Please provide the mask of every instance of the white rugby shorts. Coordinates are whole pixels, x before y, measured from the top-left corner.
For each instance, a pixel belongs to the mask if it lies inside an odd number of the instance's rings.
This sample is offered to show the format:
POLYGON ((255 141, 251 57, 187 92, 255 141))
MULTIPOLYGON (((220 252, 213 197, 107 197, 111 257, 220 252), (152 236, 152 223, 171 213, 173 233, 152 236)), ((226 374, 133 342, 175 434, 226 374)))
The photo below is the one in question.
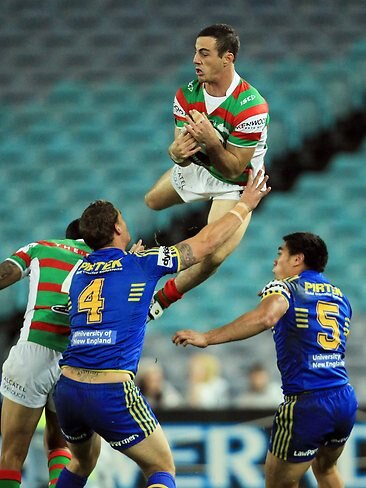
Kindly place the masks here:
POLYGON ((62 355, 61 353, 35 343, 21 340, 12 347, 6 360, 3 365, 0 391, 3 396, 17 403, 30 408, 38 408, 46 406, 55 413, 55 408, 52 396, 54 387, 60 375, 61 371, 58 363, 62 355))
POLYGON ((185 203, 203 200, 239 200, 244 187, 237 185, 227 183, 220 180, 211 175, 209 171, 203 167, 192 163, 184 167, 178 165, 174 165, 171 175, 171 180, 173 187, 185 203))

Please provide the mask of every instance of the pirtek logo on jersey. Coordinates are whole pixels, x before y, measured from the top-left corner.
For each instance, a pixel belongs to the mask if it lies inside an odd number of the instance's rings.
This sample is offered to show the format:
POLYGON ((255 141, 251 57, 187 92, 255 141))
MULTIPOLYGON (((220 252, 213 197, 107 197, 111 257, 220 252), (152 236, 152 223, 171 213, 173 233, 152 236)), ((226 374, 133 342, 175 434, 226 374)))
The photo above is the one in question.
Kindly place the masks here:
POLYGON ((122 269, 122 264, 121 259, 111 260, 107 262, 101 261, 93 263, 87 262, 83 262, 77 270, 77 274, 78 274, 84 271, 86 273, 102 273, 107 271, 118 270, 122 269))

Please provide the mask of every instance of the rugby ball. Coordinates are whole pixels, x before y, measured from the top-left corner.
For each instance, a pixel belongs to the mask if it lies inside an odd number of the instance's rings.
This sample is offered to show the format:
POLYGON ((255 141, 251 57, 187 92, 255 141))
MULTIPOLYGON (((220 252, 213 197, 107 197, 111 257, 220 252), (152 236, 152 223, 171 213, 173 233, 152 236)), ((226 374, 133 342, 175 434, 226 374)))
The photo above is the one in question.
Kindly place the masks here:
MULTIPOLYGON (((210 163, 211 164, 207 155, 205 145, 201 143, 201 151, 197 152, 197 153, 190 157, 191 162, 198 165, 205 166, 210 166, 210 163)), ((215 128, 214 129, 218 138, 223 145, 225 144, 224 138, 223 137, 219 131, 215 128)))

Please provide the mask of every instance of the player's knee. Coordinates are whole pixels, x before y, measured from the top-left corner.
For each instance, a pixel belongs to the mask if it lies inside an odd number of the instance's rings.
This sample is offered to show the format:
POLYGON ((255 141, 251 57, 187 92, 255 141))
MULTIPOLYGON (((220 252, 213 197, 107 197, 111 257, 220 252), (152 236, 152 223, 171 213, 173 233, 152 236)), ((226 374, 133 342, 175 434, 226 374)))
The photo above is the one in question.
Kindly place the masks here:
POLYGON ((75 457, 73 457, 68 465, 68 469, 75 473, 76 473, 80 476, 84 476, 88 477, 94 469, 96 465, 98 459, 93 456, 87 457, 89 458, 84 457, 83 459, 78 459, 75 457))
POLYGON ((312 464, 312 469, 315 476, 318 479, 325 476, 328 476, 336 472, 337 468, 335 463, 333 462, 328 462, 327 460, 323 459, 324 458, 320 459, 315 458, 312 464))
POLYGON ((25 446, 17 445, 12 451, 4 450, 1 455, 0 464, 1 469, 17 470, 21 470, 25 461, 29 449, 25 446))
POLYGON ((89 476, 94 469, 97 463, 100 453, 100 440, 98 437, 89 447, 85 447, 85 450, 78 449, 77 452, 73 451, 72 453, 72 457, 68 465, 68 469, 80 476, 89 476))
POLYGON ((175 465, 172 456, 164 456, 157 461, 145 466, 142 464, 140 465, 143 471, 146 478, 150 478, 154 473, 162 472, 163 473, 168 473, 175 477, 176 471, 175 465))
POLYGON ((153 210, 160 210, 161 208, 159 204, 159 200, 155 197, 153 192, 149 191, 149 192, 145 194, 144 199, 145 203, 147 207, 153 210))

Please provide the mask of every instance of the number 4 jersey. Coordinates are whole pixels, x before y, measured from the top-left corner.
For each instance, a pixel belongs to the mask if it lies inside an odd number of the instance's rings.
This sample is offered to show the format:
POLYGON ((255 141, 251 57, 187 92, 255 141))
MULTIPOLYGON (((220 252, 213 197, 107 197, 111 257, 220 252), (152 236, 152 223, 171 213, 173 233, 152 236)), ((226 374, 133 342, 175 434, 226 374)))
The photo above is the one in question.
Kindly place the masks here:
POLYGON ((273 294, 280 294, 288 301, 288 310, 273 328, 273 335, 276 347, 278 367, 282 378, 282 387, 285 395, 297 394, 304 391, 325 389, 343 385, 349 381, 345 366, 345 356, 346 340, 349 330, 352 311, 349 301, 339 288, 334 286, 320 273, 310 270, 306 270, 299 275, 283 280, 275 280, 266 285, 261 293, 262 300, 273 294))
POLYGON ((179 272, 179 255, 176 247, 158 247, 139 253, 131 254, 116 248, 106 248, 98 250, 86 257, 76 272, 71 282, 70 291, 70 317, 71 329, 70 342, 59 365, 99 370, 116 370, 129 372, 133 376, 136 372, 142 349, 149 307, 157 282, 163 275, 179 272))
POLYGON ((81 240, 64 239, 35 242, 21 248, 7 259, 15 264, 22 270, 22 277, 30 276, 28 301, 23 326, 20 333, 20 340, 28 340, 57 351, 63 352, 67 345, 69 333, 69 319, 67 309, 68 293, 61 290, 63 285, 76 264, 81 262, 84 257, 90 252, 90 248, 81 240))

